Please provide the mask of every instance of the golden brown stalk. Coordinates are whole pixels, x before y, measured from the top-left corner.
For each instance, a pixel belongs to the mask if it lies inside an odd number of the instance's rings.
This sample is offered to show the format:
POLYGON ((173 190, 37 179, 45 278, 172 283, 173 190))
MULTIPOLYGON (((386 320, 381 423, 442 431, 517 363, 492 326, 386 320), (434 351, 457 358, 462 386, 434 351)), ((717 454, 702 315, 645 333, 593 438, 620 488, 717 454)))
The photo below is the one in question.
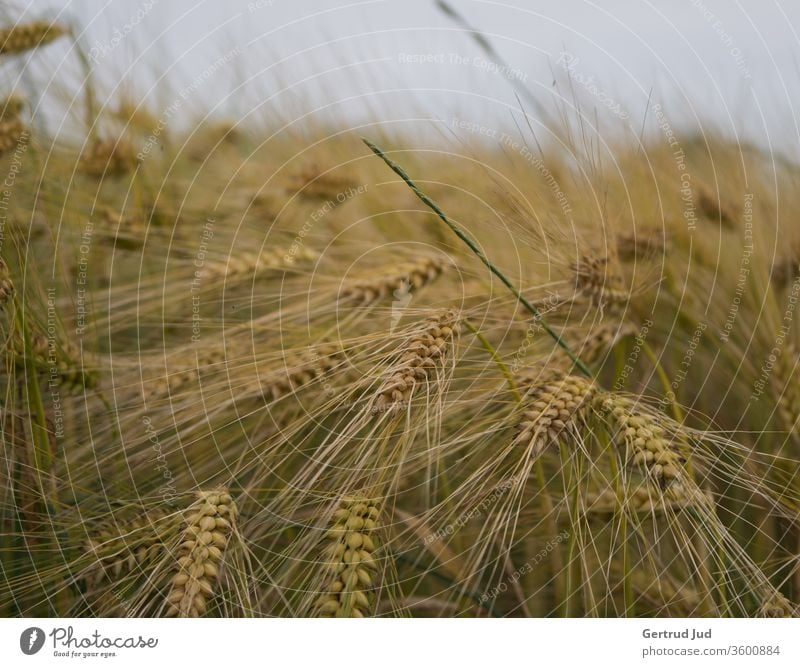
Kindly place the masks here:
POLYGON ((446 266, 445 260, 440 257, 423 257, 415 261, 404 263, 390 268, 379 275, 351 281, 342 288, 341 299, 353 300, 363 305, 369 305, 380 299, 391 295, 401 296, 431 283, 443 272, 446 266))
POLYGON ((613 437, 620 444, 624 444, 630 461, 634 465, 642 467, 652 479, 665 486, 676 481, 681 476, 683 458, 677 450, 674 442, 669 439, 665 430, 653 416, 638 410, 632 399, 617 394, 603 393, 597 395, 594 402, 598 410, 609 418, 613 437))
POLYGON ((573 265, 576 289, 590 298, 592 302, 602 307, 608 304, 626 303, 630 296, 624 285, 620 275, 609 267, 609 257, 589 258, 585 256, 573 265))
POLYGON ((432 371, 442 366, 445 356, 459 334, 460 328, 458 315, 453 311, 449 310, 427 319, 404 347, 399 363, 390 368, 388 376, 379 389, 373 410, 376 413, 400 409, 410 401, 417 386, 428 381, 432 371))
POLYGON ((554 441, 566 430, 573 426, 575 420, 591 402, 596 390, 594 383, 586 378, 568 375, 564 377, 530 387, 525 396, 524 403, 525 408, 519 423, 514 443, 524 445, 529 448, 530 454, 534 457, 538 456, 547 444, 554 441))
POLYGON ((82 155, 80 161, 80 168, 85 173, 97 177, 123 175, 133 170, 137 165, 138 161, 134 147, 128 140, 121 138, 106 140, 95 140, 82 155))
POLYGON ((375 560, 377 522, 381 509, 375 501, 359 496, 343 500, 333 516, 332 524, 326 536, 331 542, 326 554, 324 582, 318 599, 315 604, 315 613, 323 617, 361 618, 370 615, 373 603, 371 599, 376 583, 377 564, 375 560))
POLYGON ((139 571, 153 564, 163 552, 164 544, 157 526, 168 514, 165 509, 150 510, 128 522, 121 524, 103 523, 93 531, 93 536, 87 541, 87 550, 97 561, 89 568, 85 576, 90 586, 96 586, 104 581, 117 581, 123 575, 139 571))
POLYGON ((224 488, 208 492, 198 492, 198 499, 187 511, 182 543, 179 548, 178 569, 172 580, 172 589, 168 597, 167 616, 198 617, 204 615, 209 600, 213 594, 213 585, 219 574, 219 570, 235 522, 237 511, 233 500, 224 488))
POLYGON ((0 29, 0 55, 11 55, 21 53, 52 42, 69 32, 65 26, 44 21, 34 21, 29 23, 19 24, 6 28, 0 29))

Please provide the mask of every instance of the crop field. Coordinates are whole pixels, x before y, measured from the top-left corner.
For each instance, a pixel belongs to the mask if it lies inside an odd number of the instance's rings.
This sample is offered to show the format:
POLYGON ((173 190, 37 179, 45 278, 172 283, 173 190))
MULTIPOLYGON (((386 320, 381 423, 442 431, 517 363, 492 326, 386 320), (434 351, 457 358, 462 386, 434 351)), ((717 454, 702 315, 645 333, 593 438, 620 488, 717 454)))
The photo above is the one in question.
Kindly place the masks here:
POLYGON ((211 117, 195 122, 187 105, 164 113, 117 88, 100 96, 91 77, 90 57, 71 26, 40 20, 0 28, 0 59, 4 75, 0 119, 0 616, 122 617, 790 617, 800 604, 800 399, 797 307, 800 290, 800 171, 796 164, 714 132, 682 130, 656 105, 656 131, 639 139, 605 135, 568 103, 551 109, 544 129, 523 96, 516 114, 492 129, 456 120, 436 143, 376 122, 362 127, 293 123, 256 126, 211 117), (69 59, 79 86, 26 75, 48 70, 56 54, 69 59), (48 122, 53 105, 65 109, 73 129, 48 122))

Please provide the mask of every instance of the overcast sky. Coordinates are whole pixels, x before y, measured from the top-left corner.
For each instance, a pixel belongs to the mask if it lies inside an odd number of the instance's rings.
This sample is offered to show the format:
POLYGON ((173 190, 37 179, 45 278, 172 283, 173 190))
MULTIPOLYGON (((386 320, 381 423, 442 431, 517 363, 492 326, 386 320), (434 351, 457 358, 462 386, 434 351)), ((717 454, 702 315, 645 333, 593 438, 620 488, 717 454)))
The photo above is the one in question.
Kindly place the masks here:
POLYGON ((272 0, 32 0, 28 12, 63 12, 85 28, 84 45, 92 51, 96 75, 110 88, 120 82, 149 94, 161 105, 183 90, 197 113, 212 108, 215 115, 264 120, 279 116, 302 123, 307 118, 351 124, 375 118, 417 130, 427 124, 451 123, 455 117, 477 125, 496 127, 507 123, 522 88, 523 105, 534 113, 536 101, 551 110, 557 97, 580 101, 582 112, 599 117, 605 127, 639 127, 645 114, 652 129, 656 119, 645 109, 660 102, 674 123, 711 126, 796 153, 800 123, 791 102, 800 98, 800 68, 797 61, 800 3, 795 0, 508 0, 453 0, 452 5, 489 39, 499 57, 488 57, 464 29, 441 11, 432 0, 356 0, 352 2, 272 0))

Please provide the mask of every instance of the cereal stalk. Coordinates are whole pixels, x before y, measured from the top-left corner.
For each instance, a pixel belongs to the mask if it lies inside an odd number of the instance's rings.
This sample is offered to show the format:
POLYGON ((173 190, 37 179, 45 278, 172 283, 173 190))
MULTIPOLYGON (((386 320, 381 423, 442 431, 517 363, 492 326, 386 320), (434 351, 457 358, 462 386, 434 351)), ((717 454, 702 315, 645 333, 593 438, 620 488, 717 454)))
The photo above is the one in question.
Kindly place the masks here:
POLYGON ((581 372, 588 377, 592 377, 592 373, 586 366, 575 354, 567 344, 549 325, 544 319, 540 311, 528 301, 506 276, 489 260, 472 239, 461 230, 456 224, 452 222, 439 206, 423 192, 401 167, 386 156, 383 150, 366 138, 362 138, 365 144, 379 157, 408 185, 418 198, 436 214, 469 248, 494 275, 498 277, 524 307, 533 315, 534 321, 540 324, 548 334, 565 352, 581 372))

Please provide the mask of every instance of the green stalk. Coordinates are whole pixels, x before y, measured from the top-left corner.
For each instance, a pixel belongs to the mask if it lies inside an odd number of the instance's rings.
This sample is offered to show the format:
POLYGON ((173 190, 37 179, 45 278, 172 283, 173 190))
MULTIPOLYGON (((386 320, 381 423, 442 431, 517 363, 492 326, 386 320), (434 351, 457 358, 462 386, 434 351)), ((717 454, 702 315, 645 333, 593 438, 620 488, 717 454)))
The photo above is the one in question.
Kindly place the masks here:
POLYGON ((43 501, 53 509, 58 508, 59 504, 57 494, 57 489, 52 476, 53 463, 47 426, 45 409, 40 390, 36 365, 32 361, 34 357, 29 332, 25 322, 25 317, 14 298, 13 305, 17 330, 23 342, 25 358, 26 391, 31 417, 31 431, 33 439, 32 448, 32 462, 43 501))
POLYGON ((448 217, 438 205, 424 193, 399 165, 394 162, 376 145, 367 139, 362 137, 363 142, 379 157, 405 182, 421 201, 433 211, 469 248, 494 275, 514 294, 517 299, 533 316, 535 322, 541 325, 550 336, 564 351, 582 373, 589 378, 594 377, 588 368, 577 356, 568 345, 548 324, 539 310, 525 298, 513 284, 486 256, 472 239, 452 221, 448 217))
POLYGON ((468 320, 465 317, 462 321, 466 328, 476 337, 492 358, 505 378, 516 401, 520 403, 522 399, 514 381, 511 373, 509 369, 501 359, 497 351, 481 332, 468 320))

